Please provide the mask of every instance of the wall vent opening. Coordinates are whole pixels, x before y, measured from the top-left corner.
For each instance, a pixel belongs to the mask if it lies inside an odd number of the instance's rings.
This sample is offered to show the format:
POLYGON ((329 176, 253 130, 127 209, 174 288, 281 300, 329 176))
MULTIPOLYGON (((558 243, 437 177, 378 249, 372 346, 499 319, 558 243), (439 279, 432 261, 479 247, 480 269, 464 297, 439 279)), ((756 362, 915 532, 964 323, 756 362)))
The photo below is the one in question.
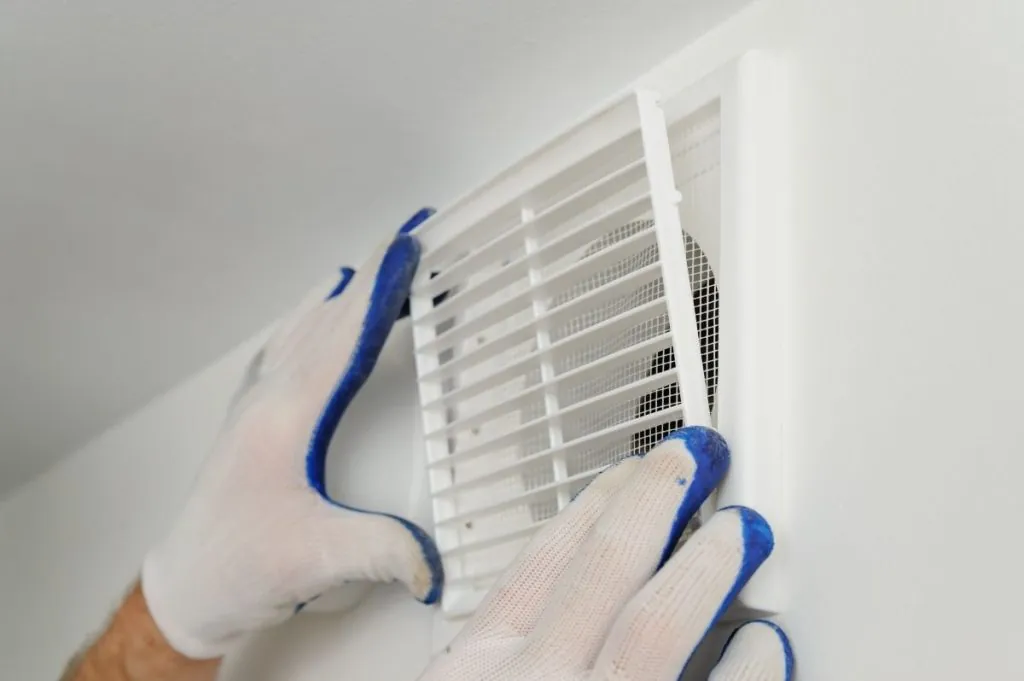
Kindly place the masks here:
MULTIPOLYGON (((438 545, 448 576, 441 612, 453 620, 472 613, 493 583, 535 533, 606 467, 625 457, 645 453, 667 434, 687 424, 717 425, 730 441, 734 461, 722 497, 773 511, 778 509, 771 407, 777 345, 770 317, 775 289, 774 241, 765 235, 778 221, 781 170, 773 164, 779 142, 771 61, 752 54, 664 97, 648 89, 637 89, 432 218, 417 232, 425 250, 410 302, 424 429, 424 448, 438 545), (771 445, 758 458, 752 455, 754 440, 771 445)), ((771 611, 775 592, 764 589, 753 605, 771 611)), ((714 508, 711 501, 689 531, 714 508)))

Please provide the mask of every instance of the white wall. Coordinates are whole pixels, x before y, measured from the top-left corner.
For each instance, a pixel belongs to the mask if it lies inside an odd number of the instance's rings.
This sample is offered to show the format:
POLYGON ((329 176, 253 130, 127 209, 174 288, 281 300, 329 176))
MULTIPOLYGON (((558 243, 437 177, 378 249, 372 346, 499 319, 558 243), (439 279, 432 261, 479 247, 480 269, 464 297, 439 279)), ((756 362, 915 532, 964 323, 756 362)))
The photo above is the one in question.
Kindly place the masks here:
POLYGON ((0 318, 9 329, 0 346, 0 495, 5 495, 123 417, 213 360, 289 306, 310 285, 310 273, 326 272, 371 246, 421 205, 449 202, 482 176, 496 172, 567 123, 585 108, 729 15, 748 0, 518 0, 514 2, 262 0, 211 3, 203 0, 2 0, 0 6, 0 318))
MULTIPOLYGON (((786 425, 788 525, 784 530, 792 600, 782 618, 794 636, 802 678, 836 680, 1019 678, 1013 645, 1024 633, 1020 532, 1024 429, 1019 388, 1024 382, 1020 293, 1024 288, 1024 192, 1017 186, 1023 154, 1024 6, 1017 2, 777 0, 782 20, 774 24, 758 20, 722 40, 783 48, 794 63, 795 179, 796 210, 789 277, 789 417, 786 425)), ((241 350, 109 434, 8 503, 0 513, 2 626, 0 657, 14 663, 11 678, 53 678, 62 660, 130 578, 145 547, 181 500, 198 457, 244 354, 241 350)), ((333 618, 325 627, 300 619, 280 635, 279 678, 409 678, 426 648, 427 614, 391 600, 396 616, 382 615, 377 630, 358 629, 333 618), (374 655, 374 662, 406 666, 373 673, 360 665, 373 640, 392 652, 398 639, 402 655, 374 655)), ((705 42, 687 56, 696 65, 721 46, 705 42)))
POLYGON ((1024 634, 1020 523, 1024 513, 1018 482, 1024 477, 1022 400, 1024 329, 1021 297, 1024 290, 1024 194, 1019 187, 1024 146, 1024 4, 1014 0, 895 2, 891 0, 794 0, 790 5, 791 49, 796 71, 797 212, 792 254, 791 411, 787 430, 794 600, 786 619, 799 645, 804 680, 1021 678, 1021 664, 1012 644, 1024 634))

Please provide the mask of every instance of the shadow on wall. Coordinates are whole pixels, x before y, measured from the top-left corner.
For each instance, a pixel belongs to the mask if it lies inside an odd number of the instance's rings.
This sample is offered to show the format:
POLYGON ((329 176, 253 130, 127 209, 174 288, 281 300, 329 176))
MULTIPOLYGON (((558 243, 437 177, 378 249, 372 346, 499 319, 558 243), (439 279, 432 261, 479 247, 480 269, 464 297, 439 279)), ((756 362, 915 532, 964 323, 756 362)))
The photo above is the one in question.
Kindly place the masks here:
POLYGON ((352 506, 401 515, 422 523, 431 521, 427 490, 424 484, 420 419, 412 337, 409 321, 396 324, 385 345, 374 371, 342 418, 328 454, 326 473, 328 492, 338 501, 352 506))
POLYGON ((226 660, 220 681, 373 681, 392 678, 396 681, 414 681, 429 662, 434 609, 416 602, 398 585, 375 586, 364 602, 351 612, 336 614, 302 613, 280 627, 255 635, 238 651, 226 660))

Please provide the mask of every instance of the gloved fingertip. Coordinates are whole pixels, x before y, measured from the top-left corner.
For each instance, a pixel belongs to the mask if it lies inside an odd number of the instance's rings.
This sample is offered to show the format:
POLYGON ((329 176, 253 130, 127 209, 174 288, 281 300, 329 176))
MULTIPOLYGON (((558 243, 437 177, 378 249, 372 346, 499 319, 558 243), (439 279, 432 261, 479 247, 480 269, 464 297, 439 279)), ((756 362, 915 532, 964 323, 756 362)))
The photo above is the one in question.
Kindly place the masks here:
POLYGON ((436 213, 435 209, 431 207, 424 207, 418 211, 403 224, 399 230, 399 234, 409 234, 436 213))
POLYGON ((420 259, 421 247, 418 241, 410 235, 399 235, 389 246, 379 267, 377 279, 372 295, 371 313, 383 313, 393 321, 398 319, 408 306, 408 296, 420 259))
POLYGON ((752 577, 774 550, 774 535, 766 519, 754 510, 743 506, 730 506, 718 510, 705 526, 698 532, 713 531, 729 531, 727 542, 732 543, 739 539, 742 557, 731 588, 726 595, 718 612, 712 621, 718 621, 752 577), (738 519, 739 538, 733 534, 737 528, 737 523, 730 521, 732 517, 738 519))
POLYGON ((407 234, 401 234, 396 237, 389 247, 384 260, 395 259, 405 262, 411 262, 418 265, 419 260, 422 249, 419 242, 414 236, 407 234))
MULTIPOLYGON (((781 627, 768 620, 758 619, 743 624, 731 634, 721 654, 716 671, 732 663, 731 657, 737 658, 735 664, 748 670, 756 669, 762 678, 775 679, 779 681, 791 681, 795 668, 795 658, 790 640, 781 627)), ((712 678, 718 677, 713 674, 712 678)))
MULTIPOLYGON (((407 236, 435 213, 435 209, 431 207, 424 207, 418 211, 400 227, 397 234, 396 243, 402 240, 401 247, 414 254, 414 258, 418 261, 420 250, 418 242, 413 238, 409 244, 400 238, 407 236)), ((341 278, 324 300, 330 300, 341 294, 350 283, 355 274, 355 269, 346 266, 340 269, 341 278)), ((408 302, 406 302, 400 317, 408 316, 408 302)))
POLYGON ((753 569, 759 566, 767 559, 774 549, 775 541, 773 532, 768 522, 761 514, 750 508, 742 506, 729 506, 721 509, 717 512, 736 513, 740 518, 743 531, 743 541, 745 560, 753 563, 753 569))
POLYGON ((708 476, 720 479, 724 476, 728 468, 730 460, 730 454, 728 446, 723 436, 714 429, 706 426, 687 426, 669 434, 663 441, 677 440, 682 442, 697 462, 699 468, 708 476))
POLYGON ((425 571, 417 571, 408 586, 418 600, 427 605, 432 605, 439 601, 443 593, 444 581, 444 572, 443 563, 435 542, 422 528, 402 518, 394 518, 411 533, 419 546, 422 556, 425 571))
POLYGON ((340 278, 338 282, 332 290, 327 296, 325 300, 330 300, 341 294, 347 287, 355 275, 355 269, 345 266, 340 268, 340 278))
POLYGON ((665 545, 659 567, 663 566, 671 556, 684 532, 699 509, 722 481, 729 467, 730 455, 724 438, 713 429, 699 426, 687 426, 668 435, 646 456, 651 457, 669 456, 690 457, 694 463, 691 477, 681 478, 676 482, 686 489, 665 545))
POLYGON ((795 659, 793 649, 790 641, 783 629, 773 622, 766 620, 756 620, 748 624, 760 625, 768 627, 777 638, 782 649, 785 663, 785 679, 788 681, 792 678, 795 665, 795 659))

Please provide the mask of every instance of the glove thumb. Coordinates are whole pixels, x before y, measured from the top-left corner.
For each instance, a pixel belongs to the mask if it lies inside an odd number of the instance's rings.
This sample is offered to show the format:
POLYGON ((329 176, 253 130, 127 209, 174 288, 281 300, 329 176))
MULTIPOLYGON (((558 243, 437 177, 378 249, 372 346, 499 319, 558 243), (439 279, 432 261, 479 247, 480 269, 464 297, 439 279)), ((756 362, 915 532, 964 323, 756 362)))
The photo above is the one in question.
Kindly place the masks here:
POLYGON ((417 599, 427 604, 435 603, 441 596, 444 578, 440 555, 431 537, 418 526, 400 517, 366 511, 335 505, 328 516, 316 527, 314 550, 319 557, 318 565, 321 572, 317 579, 322 591, 353 581, 383 582, 401 581, 417 599))

